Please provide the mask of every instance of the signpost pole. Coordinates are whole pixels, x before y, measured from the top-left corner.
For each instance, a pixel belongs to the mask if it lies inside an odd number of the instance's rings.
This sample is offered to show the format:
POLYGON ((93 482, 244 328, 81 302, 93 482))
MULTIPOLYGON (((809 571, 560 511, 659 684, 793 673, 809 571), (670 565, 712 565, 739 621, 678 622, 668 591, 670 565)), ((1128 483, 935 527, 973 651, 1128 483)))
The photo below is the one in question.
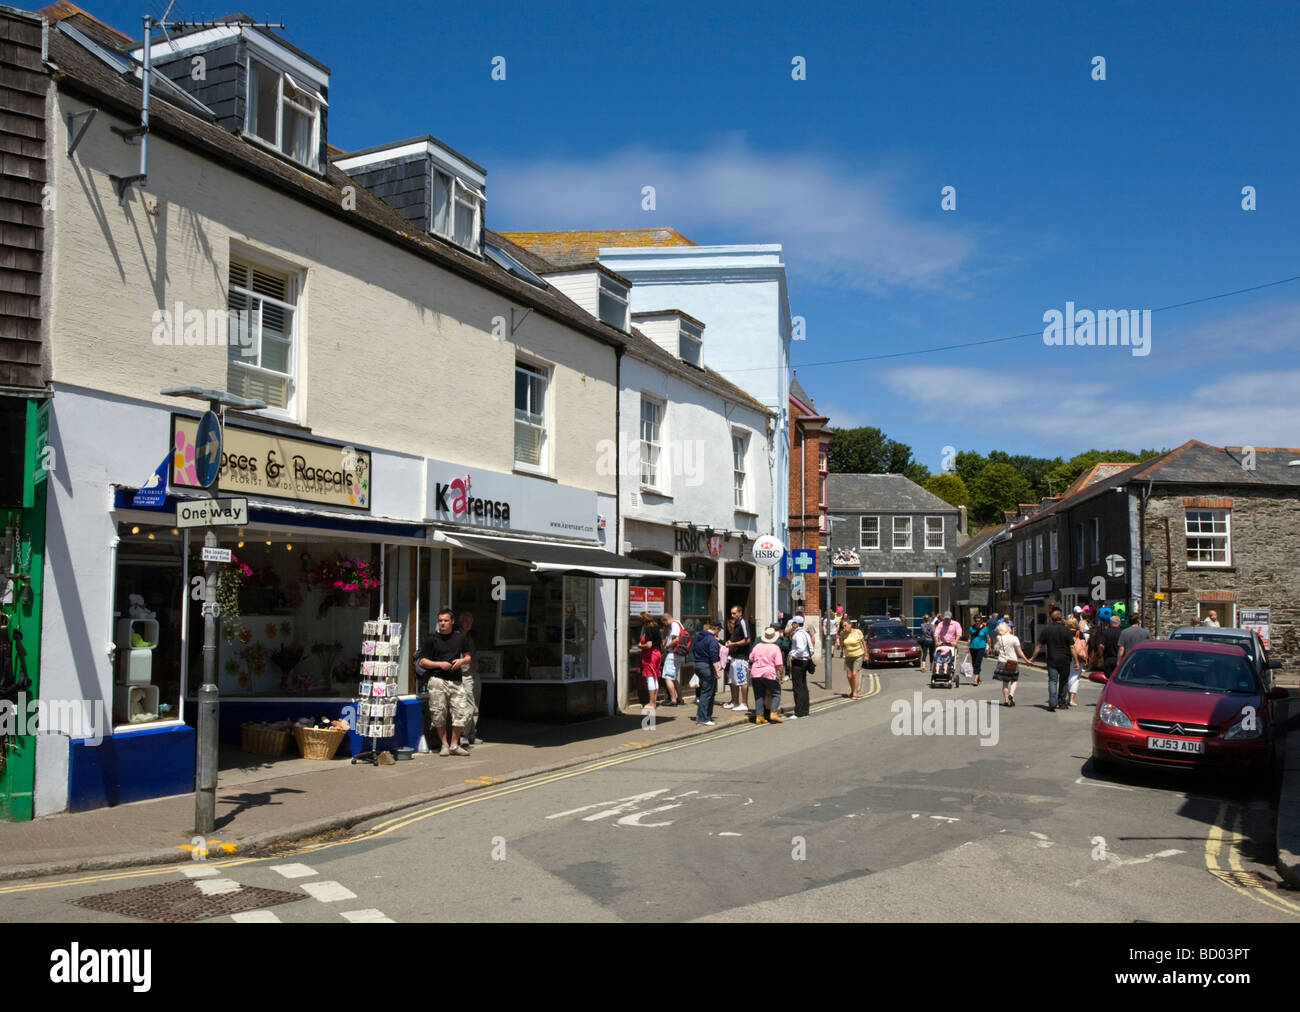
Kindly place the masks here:
POLYGON ((830 631, 832 627, 833 615, 833 582, 834 578, 833 565, 834 558, 833 545, 833 519, 828 518, 827 529, 827 609, 825 615, 825 623, 826 633, 823 637, 825 677, 825 686, 828 692, 831 688, 832 674, 832 655, 830 631))
POLYGON ((1160 576, 1160 566, 1155 566, 1155 590, 1156 594, 1154 603, 1155 613, 1154 619, 1155 627, 1153 634, 1154 638, 1159 638, 1160 634, 1160 612, 1161 600, 1160 593, 1161 589, 1160 576))
MULTIPOLYGON (((218 618, 216 596, 219 569, 213 552, 205 552, 210 558, 204 563, 205 591, 203 608, 204 626, 203 667, 203 682, 198 691, 198 731, 195 803, 195 833, 207 837, 215 828, 215 799, 218 777, 218 746, 219 688, 216 681, 217 623, 218 618)), ((220 463, 220 424, 217 428, 216 461, 207 490, 214 509, 218 491, 220 463)), ((219 546, 214 527, 209 526, 204 539, 204 546, 212 550, 219 546)), ((196 457, 201 453, 207 456, 212 451, 210 446, 196 447, 196 457)), ((210 407, 214 415, 221 405, 213 401, 210 407)))

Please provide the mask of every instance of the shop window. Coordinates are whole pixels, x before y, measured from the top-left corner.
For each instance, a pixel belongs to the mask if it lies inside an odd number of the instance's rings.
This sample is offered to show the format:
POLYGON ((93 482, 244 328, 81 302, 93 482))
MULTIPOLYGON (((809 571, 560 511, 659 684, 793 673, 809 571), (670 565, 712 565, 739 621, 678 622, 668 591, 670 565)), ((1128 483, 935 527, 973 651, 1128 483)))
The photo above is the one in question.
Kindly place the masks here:
POLYGON ((484 558, 465 556, 452 559, 452 607, 459 613, 467 610, 474 615, 475 660, 477 673, 486 680, 574 681, 590 679, 592 623, 591 582, 589 578, 536 573, 522 567, 484 558), (494 587, 503 587, 503 593, 494 594, 494 587))
POLYGON ((183 617, 185 585, 183 534, 179 529, 124 522, 118 526, 113 615, 114 667, 113 698, 104 702, 112 707, 113 724, 119 727, 180 718, 184 629, 183 617))
POLYGON ((686 577, 682 587, 682 600, 680 621, 693 633, 698 632, 702 627, 704 620, 710 617, 717 571, 716 563, 704 560, 685 560, 681 568, 686 577))
MULTIPOLYGON (((240 530, 230 547, 233 561, 219 567, 218 601, 222 608, 217 659, 217 679, 222 696, 319 697, 352 697, 360 680, 362 623, 378 616, 382 597, 389 617, 403 624, 403 640, 398 656, 401 691, 410 691, 411 603, 415 593, 415 549, 336 539, 328 536, 250 529, 240 530)), ((198 607, 191 607, 188 690, 191 696, 202 682, 203 621, 198 607)), ((202 573, 199 557, 201 537, 190 537, 190 573, 202 573)))

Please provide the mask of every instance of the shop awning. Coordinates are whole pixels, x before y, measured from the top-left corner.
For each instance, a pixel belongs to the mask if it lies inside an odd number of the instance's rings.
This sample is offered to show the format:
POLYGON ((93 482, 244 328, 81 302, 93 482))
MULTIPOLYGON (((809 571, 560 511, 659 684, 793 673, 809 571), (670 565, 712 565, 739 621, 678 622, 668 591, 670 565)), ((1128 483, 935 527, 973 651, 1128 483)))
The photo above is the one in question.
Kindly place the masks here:
POLYGON ((685 579, 684 573, 606 551, 601 548, 489 535, 435 532, 434 539, 461 549, 540 572, 579 572, 606 578, 640 578, 685 579))

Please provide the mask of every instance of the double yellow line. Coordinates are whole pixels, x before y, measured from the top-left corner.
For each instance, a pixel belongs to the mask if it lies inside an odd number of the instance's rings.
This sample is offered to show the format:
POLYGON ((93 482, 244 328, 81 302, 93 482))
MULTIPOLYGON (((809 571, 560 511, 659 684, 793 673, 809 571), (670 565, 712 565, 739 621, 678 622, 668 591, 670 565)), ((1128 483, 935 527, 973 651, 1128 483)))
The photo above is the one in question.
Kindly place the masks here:
MULTIPOLYGON (((283 860, 290 857, 377 838, 418 822, 469 805, 493 800, 642 759, 756 730, 757 725, 742 723, 716 732, 658 746, 637 742, 624 743, 636 748, 632 751, 569 770, 540 775, 518 782, 476 791, 435 803, 412 812, 408 811, 355 835, 289 849, 270 856, 239 858, 217 862, 201 862, 203 866, 224 869, 255 863, 283 860)), ((0 885, 0 895, 177 873, 200 864, 200 861, 125 871, 111 871, 55 881, 0 885)), ((869 672, 871 690, 860 696, 860 700, 880 694, 882 687, 878 675, 869 672)), ((853 700, 841 698, 817 704, 814 709, 821 711, 847 704, 853 700)))
POLYGON ((1243 868, 1240 858, 1240 849, 1245 839, 1242 831, 1244 820, 1244 806, 1237 806, 1232 823, 1232 828, 1228 828, 1229 803, 1225 801, 1220 804, 1214 823, 1210 825, 1205 848, 1206 869, 1219 881, 1258 902, 1274 910, 1300 917, 1300 905, 1270 888, 1259 876, 1243 868), (1219 862, 1226 845, 1228 868, 1224 869, 1219 862))

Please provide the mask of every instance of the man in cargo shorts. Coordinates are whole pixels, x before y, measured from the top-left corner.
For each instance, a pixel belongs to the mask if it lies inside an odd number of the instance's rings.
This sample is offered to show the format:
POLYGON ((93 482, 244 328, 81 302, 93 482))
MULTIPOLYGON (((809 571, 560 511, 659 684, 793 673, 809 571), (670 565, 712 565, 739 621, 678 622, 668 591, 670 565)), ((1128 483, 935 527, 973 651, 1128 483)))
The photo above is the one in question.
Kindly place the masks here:
POLYGON ((460 613, 457 624, 459 630, 465 638, 467 648, 470 654, 470 662, 468 667, 463 668, 462 683, 470 710, 469 717, 465 725, 463 740, 468 745, 483 744, 477 734, 482 688, 482 683, 475 671, 474 665, 476 652, 476 645, 472 635, 474 617, 472 612, 465 610, 460 613))
POLYGON ((426 640, 419 653, 417 663, 420 669, 430 674, 428 685, 430 719, 441 740, 441 755, 469 756, 470 752, 459 743, 460 734, 470 716, 471 704, 466 698, 462 679, 470 664, 470 651, 464 635, 453 627, 454 617, 451 610, 444 608, 437 614, 438 630, 426 640), (451 718, 450 744, 448 737, 447 723, 449 713, 451 718))

